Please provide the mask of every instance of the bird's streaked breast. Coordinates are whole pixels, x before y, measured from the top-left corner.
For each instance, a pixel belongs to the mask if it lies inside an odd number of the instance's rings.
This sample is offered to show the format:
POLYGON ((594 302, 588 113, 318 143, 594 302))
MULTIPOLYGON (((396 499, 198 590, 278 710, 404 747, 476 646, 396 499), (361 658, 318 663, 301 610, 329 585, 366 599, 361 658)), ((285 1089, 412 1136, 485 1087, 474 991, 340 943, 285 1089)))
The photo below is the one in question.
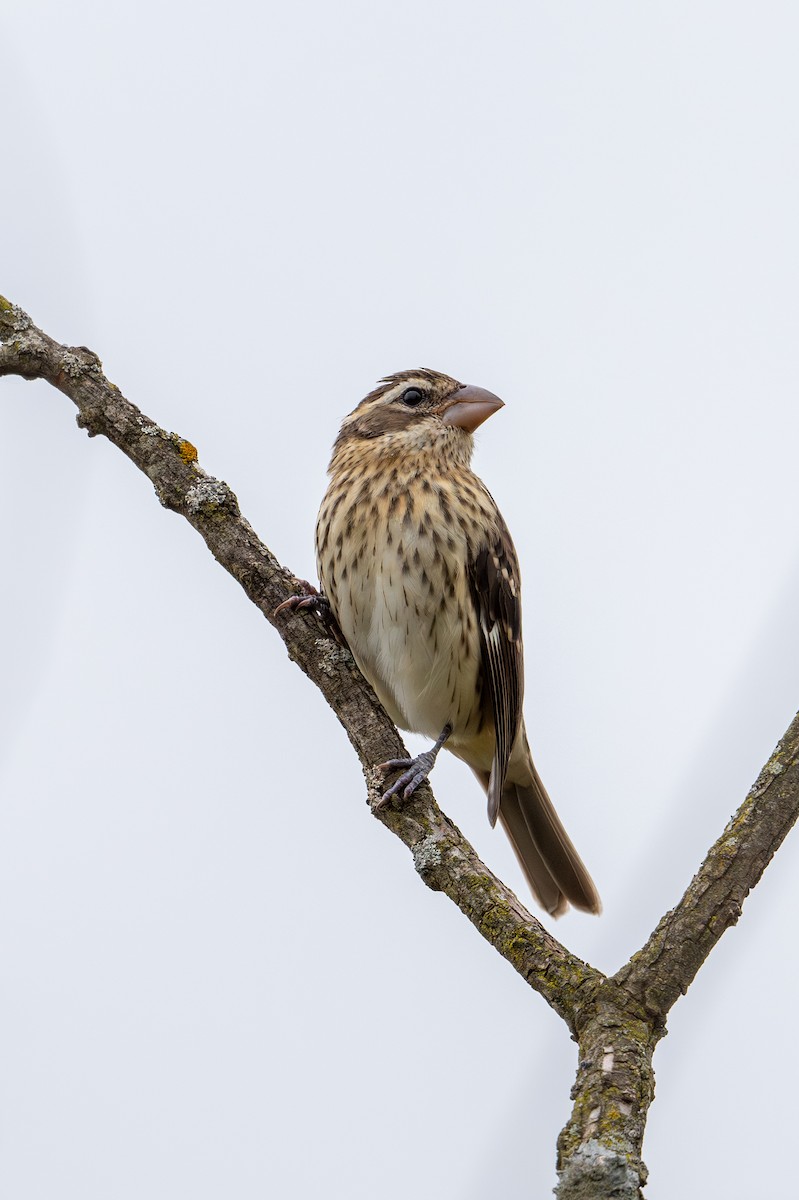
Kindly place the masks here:
POLYGON ((481 683, 479 633, 465 570, 470 551, 469 528, 455 513, 459 510, 477 514, 494 503, 471 472, 430 472, 430 463, 387 460, 380 470, 369 460, 369 446, 362 448, 360 470, 355 452, 333 476, 321 507, 317 528, 317 551, 320 582, 356 660, 393 720, 400 726, 435 738, 447 722, 453 725, 452 748, 456 750, 459 736, 473 735, 484 721, 481 683))

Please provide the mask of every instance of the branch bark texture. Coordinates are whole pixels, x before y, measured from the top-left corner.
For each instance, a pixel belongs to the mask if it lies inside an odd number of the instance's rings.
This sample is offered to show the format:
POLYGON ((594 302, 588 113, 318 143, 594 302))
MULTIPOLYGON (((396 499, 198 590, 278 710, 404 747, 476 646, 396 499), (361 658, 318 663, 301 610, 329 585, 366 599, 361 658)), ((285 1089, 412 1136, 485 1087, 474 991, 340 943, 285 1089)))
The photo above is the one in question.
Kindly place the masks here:
POLYGON ((744 900, 799 814, 799 716, 793 721, 751 791, 711 850, 678 905, 664 916, 647 942, 613 977, 607 977, 568 951, 484 865, 463 835, 439 809, 427 783, 403 806, 376 810, 381 780, 373 764, 406 754, 402 740, 346 650, 329 638, 317 616, 274 617, 275 608, 301 585, 259 539, 241 513, 232 489, 200 468, 196 448, 186 439, 163 429, 131 403, 104 375, 100 361, 90 349, 63 346, 38 329, 24 312, 0 297, 0 374, 47 381, 73 401, 79 426, 114 443, 152 482, 161 505, 185 517, 284 640, 290 656, 322 692, 344 728, 362 764, 372 813, 410 848, 416 870, 429 888, 445 892, 480 932, 564 1020, 579 1045, 579 1066, 573 1091, 574 1109, 558 1143, 559 1200, 639 1198, 647 1174, 640 1155, 646 1118, 654 1093, 652 1055, 673 1004, 686 990, 722 933, 737 920, 744 900))

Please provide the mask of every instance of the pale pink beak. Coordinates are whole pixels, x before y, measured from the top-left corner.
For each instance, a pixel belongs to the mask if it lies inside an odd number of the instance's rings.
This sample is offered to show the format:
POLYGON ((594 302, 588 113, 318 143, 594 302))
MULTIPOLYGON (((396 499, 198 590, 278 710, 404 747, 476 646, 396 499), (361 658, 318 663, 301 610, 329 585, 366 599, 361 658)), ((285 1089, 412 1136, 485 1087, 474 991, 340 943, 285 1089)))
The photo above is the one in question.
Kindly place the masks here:
POLYGON ((468 385, 461 388, 447 399, 439 410, 443 422, 460 428, 472 433, 490 416, 504 406, 504 402, 491 392, 480 387, 468 385))

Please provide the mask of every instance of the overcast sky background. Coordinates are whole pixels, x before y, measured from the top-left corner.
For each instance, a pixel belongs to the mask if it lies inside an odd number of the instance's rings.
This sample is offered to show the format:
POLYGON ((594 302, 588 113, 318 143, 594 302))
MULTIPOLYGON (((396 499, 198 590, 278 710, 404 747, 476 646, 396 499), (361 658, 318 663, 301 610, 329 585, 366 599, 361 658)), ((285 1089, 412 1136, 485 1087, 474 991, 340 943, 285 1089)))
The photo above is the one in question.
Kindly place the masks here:
MULTIPOLYGON (((0 289, 57 339, 97 350, 111 379, 152 418, 198 445, 202 466, 234 487, 246 517, 287 567, 314 578, 313 526, 339 421, 384 373, 425 364, 500 393, 507 406, 480 430, 476 463, 516 539, 525 585, 527 724, 539 769, 604 898, 602 919, 569 914, 555 933, 601 970, 616 970, 679 896, 799 706, 799 537, 797 9, 792 3, 320 3, 27 1, 1 10, 3 105, 0 289)), ((111 445, 77 431, 70 402, 44 385, 0 380, 0 460, 4 493, 0 744, 0 1192, 11 1200, 344 1196, 388 1200, 520 1200, 548 1195, 577 1056, 564 1026, 444 899, 421 886, 406 850, 367 814, 361 771, 341 728, 270 629, 185 523, 160 508, 149 484, 111 445)), ((796 1124, 797 1047, 787 1014, 796 1007, 799 840, 793 834, 672 1017, 655 1059, 657 1091, 644 1147, 652 1196, 781 1195, 796 1124)), ((437 798, 496 872, 525 895, 516 864, 467 768, 444 756, 432 779, 437 798)))

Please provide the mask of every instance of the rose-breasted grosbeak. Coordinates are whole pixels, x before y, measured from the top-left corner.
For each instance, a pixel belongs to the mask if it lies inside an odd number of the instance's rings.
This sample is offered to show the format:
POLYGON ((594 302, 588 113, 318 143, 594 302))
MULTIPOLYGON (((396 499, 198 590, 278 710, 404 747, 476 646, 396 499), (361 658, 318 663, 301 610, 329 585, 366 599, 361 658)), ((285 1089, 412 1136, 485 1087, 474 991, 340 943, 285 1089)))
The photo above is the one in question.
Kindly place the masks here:
POLYGON ((398 760, 382 766, 405 771, 383 798, 402 792, 407 797, 429 772, 442 745, 467 763, 487 791, 489 820, 502 822, 537 901, 557 917, 571 905, 598 914, 599 894, 558 817, 533 764, 522 716, 523 682, 520 575, 512 539, 492 496, 470 468, 474 430, 503 404, 495 395, 426 368, 390 375, 345 418, 333 450, 328 490, 322 503, 316 529, 317 562, 323 593, 358 665, 396 725, 435 738, 434 748, 412 760, 398 760))

